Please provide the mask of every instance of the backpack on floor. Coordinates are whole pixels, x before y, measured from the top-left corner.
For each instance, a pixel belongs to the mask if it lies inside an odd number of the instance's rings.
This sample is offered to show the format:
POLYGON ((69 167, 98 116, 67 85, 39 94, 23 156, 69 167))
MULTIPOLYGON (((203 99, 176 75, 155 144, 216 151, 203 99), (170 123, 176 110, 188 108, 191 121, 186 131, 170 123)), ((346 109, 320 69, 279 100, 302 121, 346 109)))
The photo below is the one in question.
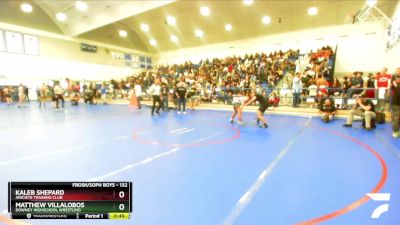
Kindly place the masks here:
MULTIPOLYGON (((372 118, 371 121, 371 128, 374 129, 376 128, 376 118, 372 118)), ((366 126, 365 118, 363 118, 362 123, 362 127, 365 128, 366 126)))
POLYGON ((379 124, 384 124, 385 122, 385 113, 381 112, 376 112, 376 122, 379 124))

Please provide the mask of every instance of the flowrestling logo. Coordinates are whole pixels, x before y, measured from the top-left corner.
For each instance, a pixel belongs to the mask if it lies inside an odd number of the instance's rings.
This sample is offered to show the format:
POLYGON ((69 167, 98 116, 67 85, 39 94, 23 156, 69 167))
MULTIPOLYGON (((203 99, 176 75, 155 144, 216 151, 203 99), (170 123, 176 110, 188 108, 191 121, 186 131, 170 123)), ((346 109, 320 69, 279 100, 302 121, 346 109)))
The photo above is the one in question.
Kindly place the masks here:
MULTIPOLYGON (((367 197, 368 196, 374 201, 383 202, 389 202, 390 200, 390 193, 367 193, 367 197)), ((382 204, 380 205, 372 212, 371 217, 371 218, 375 219, 379 219, 382 214, 388 212, 389 210, 389 204, 387 203, 386 204, 382 204)))

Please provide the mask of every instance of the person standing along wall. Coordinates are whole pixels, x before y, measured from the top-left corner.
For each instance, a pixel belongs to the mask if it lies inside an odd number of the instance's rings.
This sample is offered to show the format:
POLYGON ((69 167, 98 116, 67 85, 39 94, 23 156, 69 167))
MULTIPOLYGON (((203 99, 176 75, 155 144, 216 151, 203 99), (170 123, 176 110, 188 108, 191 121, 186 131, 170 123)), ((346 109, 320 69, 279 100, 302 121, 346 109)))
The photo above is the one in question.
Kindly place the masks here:
POLYGON ((107 87, 105 83, 106 82, 103 82, 100 89, 101 94, 101 98, 103 102, 103 104, 107 104, 107 87))
POLYGON ((24 90, 25 100, 29 102, 30 101, 29 96, 29 90, 27 86, 25 85, 23 86, 24 90))
POLYGON ((162 82, 161 87, 161 95, 162 105, 162 109, 165 113, 165 111, 169 111, 168 100, 169 102, 169 90, 167 84, 164 82, 162 82))
POLYGON ((391 75, 387 74, 387 68, 383 68, 381 72, 377 73, 375 79, 375 88, 378 89, 378 102, 377 106, 380 108, 383 108, 385 104, 386 98, 388 93, 387 90, 389 90, 391 85, 391 75))
POLYGON ((150 94, 152 95, 153 101, 151 113, 152 116, 154 116, 154 110, 158 116, 159 115, 160 115, 159 111, 162 105, 161 98, 160 99, 161 93, 161 88, 160 81, 157 77, 154 84, 152 84, 149 90, 150 94), (156 110, 155 109, 155 106, 157 102, 158 106, 156 110))
POLYGON ((47 96, 47 87, 45 83, 43 83, 41 87, 39 89, 39 106, 40 108, 43 104, 44 109, 46 106, 46 104, 45 104, 47 96))
POLYGON ((177 85, 176 91, 175 93, 178 100, 178 113, 179 115, 182 111, 181 110, 181 105, 183 108, 183 113, 186 114, 186 101, 187 89, 187 85, 184 81, 184 78, 182 77, 181 76, 180 81, 177 85))
POLYGON ((9 86, 10 87, 5 87, 3 90, 4 95, 6 100, 7 105, 12 105, 13 103, 12 97, 10 96, 12 96, 12 92, 13 92, 12 88, 9 86))
POLYGON ((303 87, 299 72, 298 71, 293 79, 293 83, 292 87, 293 89, 293 102, 292 106, 296 108, 300 106, 298 106, 300 103, 300 95, 302 91, 302 87, 303 87))
POLYGON ((19 101, 18 108, 24 107, 24 103, 26 98, 25 93, 25 89, 23 85, 21 83, 18 88, 18 95, 19 101))
POLYGON ((391 110, 392 110, 391 114, 392 118, 392 125, 393 137, 398 138, 400 137, 400 68, 396 68, 396 75, 393 76, 394 81, 393 79, 391 90, 392 88, 392 105, 391 110))
POLYGON ((137 100, 137 108, 139 112, 141 109, 142 92, 142 88, 139 80, 138 80, 136 81, 135 82, 134 89, 137 100))
POLYGON ((54 92, 56 104, 56 110, 60 109, 59 108, 59 100, 61 100, 61 108, 65 109, 64 108, 64 101, 65 103, 64 96, 64 90, 59 83, 54 87, 54 92))

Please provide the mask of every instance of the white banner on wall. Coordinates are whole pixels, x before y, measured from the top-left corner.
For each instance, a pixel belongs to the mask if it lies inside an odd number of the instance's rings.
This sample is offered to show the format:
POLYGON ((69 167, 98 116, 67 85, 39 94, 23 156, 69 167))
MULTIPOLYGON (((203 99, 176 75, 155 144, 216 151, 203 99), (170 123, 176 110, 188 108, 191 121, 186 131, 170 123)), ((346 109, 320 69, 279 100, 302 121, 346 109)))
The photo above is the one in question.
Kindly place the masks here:
POLYGON ((31 55, 35 55, 35 56, 39 55, 39 50, 38 37, 30 35, 24 35, 24 42, 25 54, 31 55))
POLYGON ((124 54, 119 52, 111 52, 111 55, 112 59, 123 60, 124 58, 124 54))
POLYGON ((0 30, 0 52, 5 51, 5 43, 4 45, 5 42, 3 32, 4 31, 0 30))
POLYGON ((13 53, 23 53, 23 43, 22 34, 8 31, 6 31, 5 34, 6 39, 6 43, 7 51, 13 53))
POLYGON ((139 68, 139 56, 134 54, 132 54, 132 67, 135 68, 139 68))

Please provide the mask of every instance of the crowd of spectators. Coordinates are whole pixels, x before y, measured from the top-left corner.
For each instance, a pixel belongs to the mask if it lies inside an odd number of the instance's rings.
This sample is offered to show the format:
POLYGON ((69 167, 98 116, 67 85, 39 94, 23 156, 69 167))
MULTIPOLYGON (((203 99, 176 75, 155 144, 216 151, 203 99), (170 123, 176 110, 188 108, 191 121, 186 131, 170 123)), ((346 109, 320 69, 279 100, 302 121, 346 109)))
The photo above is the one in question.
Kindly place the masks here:
MULTIPOLYGON (((302 99, 311 95, 317 98, 324 94, 331 94, 349 96, 358 91, 346 92, 349 87, 363 88, 362 73, 355 73, 356 79, 350 78, 341 82, 337 79, 332 81, 331 69, 328 62, 333 59, 334 53, 330 46, 326 46, 307 54, 309 60, 307 66, 303 72, 299 71, 296 61, 300 55, 299 50, 277 51, 270 53, 263 53, 247 54, 243 56, 232 56, 224 58, 205 59, 196 64, 191 63, 190 61, 180 64, 156 66, 152 69, 143 71, 138 74, 119 80, 111 80, 98 85, 91 82, 84 84, 66 79, 61 86, 68 97, 72 100, 74 104, 78 104, 79 98, 83 98, 85 103, 96 104, 96 99, 101 97, 105 103, 108 99, 127 98, 130 89, 137 85, 141 85, 141 89, 145 91, 153 84, 156 78, 160 78, 162 83, 170 94, 169 101, 174 101, 174 90, 179 79, 183 78, 184 82, 188 84, 192 103, 205 102, 218 102, 229 103, 232 97, 236 92, 245 90, 256 89, 266 95, 272 95, 276 107, 282 97, 293 98, 293 80, 296 71, 300 73, 302 99), (273 91, 284 76, 281 92, 273 91)), ((46 84, 36 90, 39 99, 55 99, 54 88, 58 85, 57 81, 53 84, 46 84)))
POLYGON ((169 89, 174 89, 180 77, 183 77, 185 81, 196 95, 201 97, 203 101, 215 101, 220 100, 226 104, 229 100, 229 96, 233 95, 237 90, 248 89, 257 87, 270 88, 274 88, 286 73, 294 73, 296 69, 295 61, 298 59, 299 51, 291 50, 285 52, 279 51, 267 54, 265 53, 247 54, 243 57, 237 56, 227 57, 223 59, 216 58, 203 60, 198 64, 194 64, 190 62, 179 64, 154 67, 152 70, 145 71, 134 77, 130 77, 126 80, 121 82, 111 81, 112 86, 121 89, 127 89, 129 85, 132 81, 136 81, 142 84, 142 88, 145 90, 153 83, 156 78, 161 78, 162 83, 166 83, 169 89))
POLYGON ((146 92, 158 77, 169 93, 169 100, 174 101, 174 91, 180 78, 183 78, 184 82, 188 84, 188 92, 191 97, 190 101, 192 108, 201 101, 206 102, 218 102, 229 103, 232 96, 238 91, 248 90, 255 88, 260 90, 267 88, 272 89, 276 87, 278 83, 285 75, 296 71, 296 61, 299 57, 299 50, 289 50, 285 52, 279 51, 271 53, 263 53, 247 54, 243 56, 232 56, 221 59, 217 58, 201 60, 198 64, 194 64, 190 61, 180 64, 156 66, 140 73, 120 80, 113 79, 108 82, 96 85, 90 84, 88 89, 79 92, 80 88, 79 84, 72 81, 68 81, 69 85, 65 92, 75 95, 82 93, 87 97, 86 90, 90 90, 95 89, 91 95, 95 97, 102 96, 103 102, 108 99, 127 98, 130 90, 137 84, 141 85, 141 89, 146 92))
MULTIPOLYGON (((289 50, 287 51, 277 51, 270 53, 263 53, 247 54, 243 56, 232 56, 224 58, 205 59, 196 64, 191 63, 190 61, 180 64, 156 66, 152 69, 144 71, 138 74, 119 80, 112 80, 98 84, 91 83, 83 84, 66 79, 61 86, 68 97, 74 101, 74 105, 78 103, 79 98, 83 98, 86 103, 92 104, 96 104, 96 99, 102 97, 103 101, 107 101, 107 99, 124 98, 128 97, 129 90, 136 84, 141 85, 142 90, 146 91, 154 82, 155 78, 160 78, 162 83, 166 86, 170 93, 170 100, 173 101, 173 91, 176 87, 178 80, 182 77, 187 84, 191 94, 194 97, 192 102, 198 103, 200 101, 229 103, 232 96, 238 91, 256 89, 260 91, 268 89, 264 94, 267 95, 274 89, 286 74, 293 74, 300 69, 296 66, 296 62, 299 58, 299 50, 289 50)), ((327 77, 328 66, 328 62, 334 54, 331 47, 327 46, 308 54, 309 59, 309 64, 304 72, 307 76, 302 78, 304 88, 308 87, 317 77, 322 76, 327 77)), ((38 99, 55 99, 54 89, 58 81, 53 84, 47 84, 36 89, 38 99)), ((275 102, 279 102, 279 93, 274 93, 275 102)), ((315 81, 321 85, 326 81, 320 79, 315 81)), ((282 87, 291 89, 292 83, 282 87)))

